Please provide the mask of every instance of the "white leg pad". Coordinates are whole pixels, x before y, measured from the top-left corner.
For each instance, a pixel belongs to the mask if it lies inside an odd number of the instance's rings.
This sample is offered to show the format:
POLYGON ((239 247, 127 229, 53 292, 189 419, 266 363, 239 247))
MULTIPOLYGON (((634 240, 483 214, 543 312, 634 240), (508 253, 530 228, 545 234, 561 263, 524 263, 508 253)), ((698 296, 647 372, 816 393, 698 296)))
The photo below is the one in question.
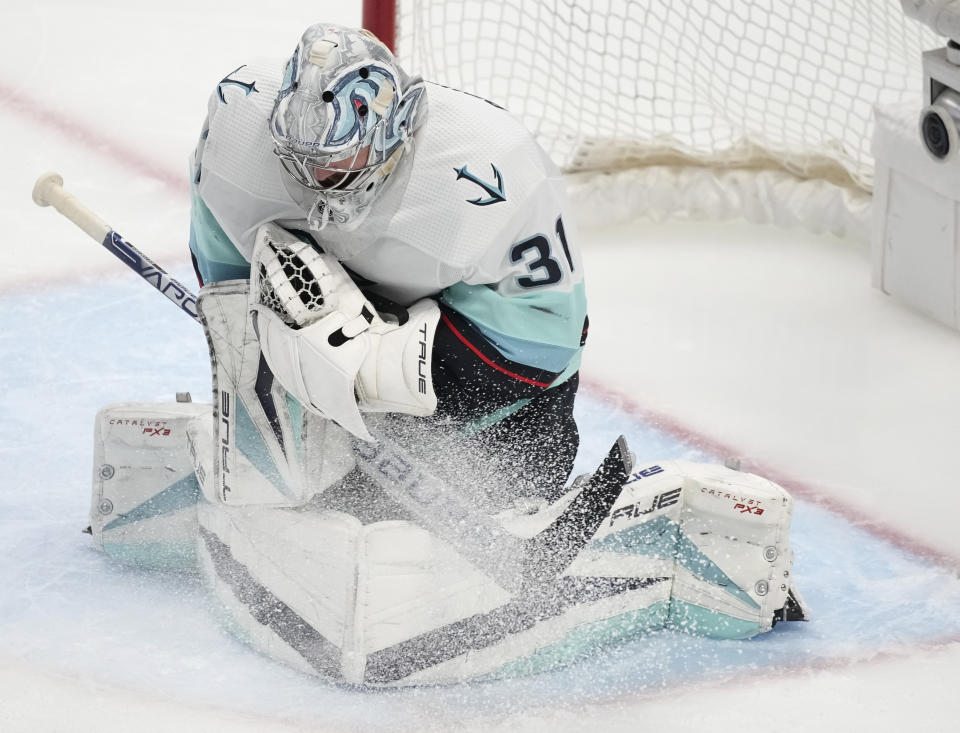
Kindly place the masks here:
POLYGON ((590 547, 571 568, 571 572, 612 572, 616 567, 634 572, 662 573, 672 578, 670 626, 709 636, 742 639, 771 629, 775 612, 786 605, 793 555, 789 545, 789 530, 792 514, 792 499, 782 487, 762 477, 716 465, 677 461, 665 461, 636 468, 590 547))
POLYGON ((191 403, 152 404, 128 403, 104 407, 97 413, 94 434, 94 462, 90 519, 90 531, 97 546, 118 561, 140 567, 169 570, 193 570, 195 566, 195 542, 197 530, 197 504, 200 494, 187 439, 188 430, 197 422, 209 422, 210 405, 191 403))
MULTIPOLYGON (((507 590, 438 536, 407 521, 382 521, 366 525, 342 512, 260 507, 254 510, 220 505, 201 506, 201 568, 244 636, 260 650, 308 672, 371 687, 452 682, 494 676, 534 673, 596 651, 599 647, 667 627, 714 638, 745 638, 770 630, 775 612, 787 602, 791 556, 788 539, 792 503, 787 492, 769 480, 717 466, 667 461, 632 469, 603 525, 559 578, 544 573, 542 582, 507 590)), ((506 518, 504 525, 522 545, 565 512, 579 488, 536 514, 506 518)))

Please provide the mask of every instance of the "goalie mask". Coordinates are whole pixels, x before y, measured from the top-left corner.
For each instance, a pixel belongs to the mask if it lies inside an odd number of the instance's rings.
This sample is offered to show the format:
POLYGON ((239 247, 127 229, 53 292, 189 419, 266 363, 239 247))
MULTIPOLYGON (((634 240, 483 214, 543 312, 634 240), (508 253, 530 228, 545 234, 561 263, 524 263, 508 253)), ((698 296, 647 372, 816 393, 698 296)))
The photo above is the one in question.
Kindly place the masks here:
POLYGON ((317 24, 308 28, 287 64, 270 121, 271 134, 284 172, 283 181, 290 195, 306 210, 309 228, 319 231, 330 221, 350 230, 363 221, 371 204, 393 171, 412 154, 412 134, 425 117, 426 102, 422 79, 408 76, 397 64, 391 52, 369 32, 328 24, 317 24))

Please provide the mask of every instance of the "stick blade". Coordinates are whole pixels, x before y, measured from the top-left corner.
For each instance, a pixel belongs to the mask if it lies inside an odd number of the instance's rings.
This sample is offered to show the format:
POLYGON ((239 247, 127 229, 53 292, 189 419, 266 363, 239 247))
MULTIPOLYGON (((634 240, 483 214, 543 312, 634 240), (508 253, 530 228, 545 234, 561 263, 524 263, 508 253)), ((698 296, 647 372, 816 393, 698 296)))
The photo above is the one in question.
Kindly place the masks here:
POLYGON ((600 466, 580 493, 551 525, 525 542, 524 570, 528 584, 548 583, 560 576, 589 542, 611 510, 628 478, 633 465, 633 455, 629 449, 624 436, 620 436, 600 466))

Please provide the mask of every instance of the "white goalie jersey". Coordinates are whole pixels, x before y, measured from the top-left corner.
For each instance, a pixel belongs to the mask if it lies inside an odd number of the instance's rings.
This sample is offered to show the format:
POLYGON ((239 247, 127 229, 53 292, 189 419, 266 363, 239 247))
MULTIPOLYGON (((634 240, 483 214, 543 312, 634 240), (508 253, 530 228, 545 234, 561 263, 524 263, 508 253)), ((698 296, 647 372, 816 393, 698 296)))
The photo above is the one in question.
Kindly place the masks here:
POLYGON ((281 62, 264 62, 238 68, 220 82, 209 102, 207 121, 192 162, 193 204, 191 247, 204 282, 244 277, 258 227, 272 221, 288 229, 308 232, 325 251, 334 254, 365 289, 405 306, 424 297, 435 297, 449 313, 462 318, 489 358, 510 361, 510 371, 554 385, 563 382, 578 366, 586 312, 581 263, 568 199, 560 175, 527 130, 506 111, 481 98, 435 84, 426 84, 428 115, 414 137, 412 151, 390 177, 361 224, 350 231, 333 225, 309 233, 304 212, 286 192, 267 126, 283 68, 281 62))

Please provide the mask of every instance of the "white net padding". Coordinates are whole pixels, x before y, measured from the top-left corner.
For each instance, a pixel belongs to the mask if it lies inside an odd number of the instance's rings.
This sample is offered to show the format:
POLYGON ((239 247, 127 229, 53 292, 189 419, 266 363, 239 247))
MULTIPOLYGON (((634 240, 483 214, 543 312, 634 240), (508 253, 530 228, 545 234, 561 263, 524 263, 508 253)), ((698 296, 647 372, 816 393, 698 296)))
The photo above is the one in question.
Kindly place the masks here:
POLYGON ((693 200, 681 201, 658 195, 629 194, 635 205, 666 204, 656 215, 724 217, 724 212, 862 236, 872 183, 871 145, 873 105, 916 99, 921 104, 921 51, 943 44, 923 26, 904 17, 898 0, 487 0, 478 3, 449 0, 403 0, 399 8, 397 51, 406 68, 426 78, 489 98, 521 117, 555 161, 579 186, 589 171, 617 179, 606 183, 608 193, 620 185, 643 188, 679 176, 666 190, 693 200), (808 215, 819 217, 829 191, 836 190, 829 212, 844 210, 834 222, 807 221, 808 215), (790 185, 802 181, 816 181, 801 187, 800 209, 791 200, 790 185), (764 171, 755 181, 743 175, 745 171, 764 171))

